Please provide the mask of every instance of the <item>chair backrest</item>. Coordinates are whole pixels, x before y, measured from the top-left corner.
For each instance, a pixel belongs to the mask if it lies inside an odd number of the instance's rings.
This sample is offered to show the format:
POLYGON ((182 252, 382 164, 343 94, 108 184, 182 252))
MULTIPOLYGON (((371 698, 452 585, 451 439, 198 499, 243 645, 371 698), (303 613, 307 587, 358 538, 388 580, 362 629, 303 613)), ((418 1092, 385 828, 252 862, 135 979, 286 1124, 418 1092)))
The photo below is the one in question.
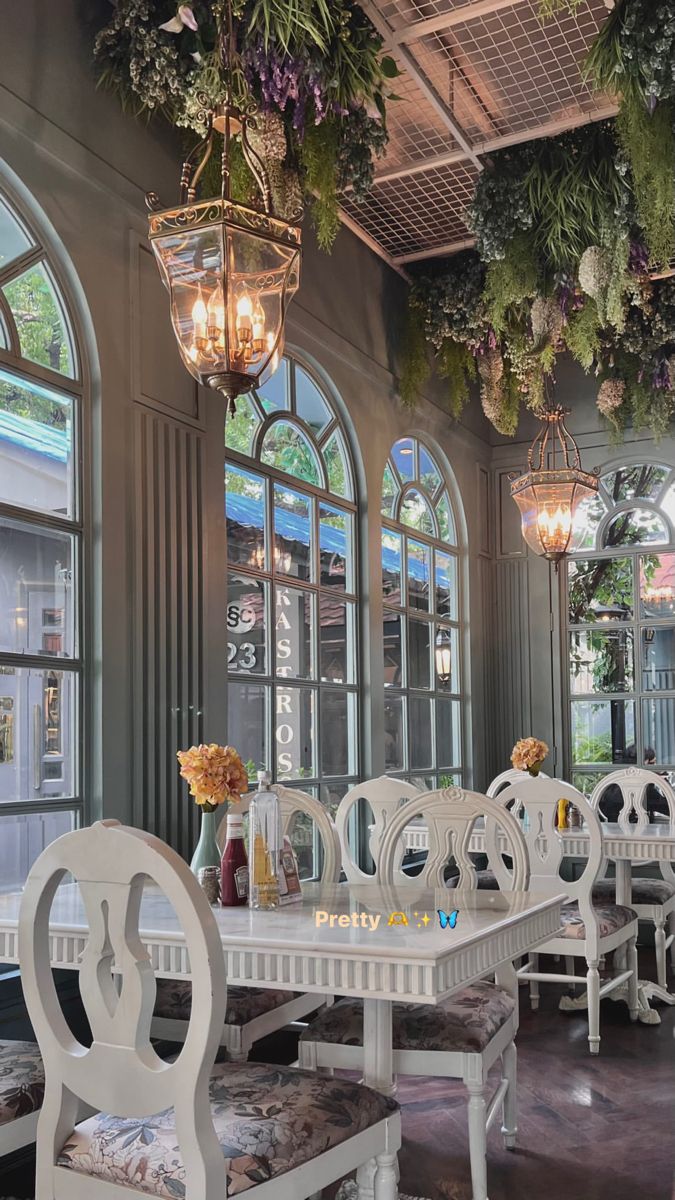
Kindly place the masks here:
MULTIPOLYGON (((529 889, 550 896, 556 896, 565 893, 569 899, 578 903, 581 917, 586 927, 586 937, 590 952, 595 952, 599 935, 598 918, 593 909, 591 898, 593 885, 603 872, 604 862, 603 838, 599 819, 586 797, 571 785, 556 779, 528 776, 509 784, 501 791, 496 799, 499 804, 507 805, 512 801, 521 801, 522 825, 529 861, 529 889), (559 868, 569 852, 565 849, 565 833, 556 829, 556 815, 560 798, 570 801, 580 813, 590 843, 588 857, 579 878, 573 881, 562 880, 559 868)), ((571 829, 569 836, 573 838, 580 831, 571 829)))
MULTIPOLYGON (((516 783, 527 778, 531 778, 528 772, 521 771, 511 768, 502 772, 494 778, 488 787, 486 794, 492 798, 496 797, 504 787, 511 783, 516 783)), ((517 800, 513 805, 511 811, 518 815, 520 808, 517 800)), ((544 779, 549 777, 544 773, 540 772, 538 778, 544 779)))
POLYGON ((225 1188, 224 1159, 212 1124, 208 1085, 226 1012, 226 979, 224 957, 216 921, 201 888, 183 860, 156 837, 110 820, 62 836, 44 850, 29 873, 22 899, 19 922, 19 953, 25 1001, 45 1065, 46 1095, 38 1129, 38 1163, 51 1169, 77 1119, 78 1100, 115 1117, 141 1119, 174 1106, 178 1141, 186 1172, 186 1200, 222 1200, 225 1188), (183 1048, 173 1063, 159 1059, 149 1039, 156 993, 153 968, 138 931, 144 883, 149 879, 157 883, 174 909, 188 945, 192 984, 192 1010, 183 1048), (90 1049, 76 1041, 61 1010, 50 967, 50 911, 57 888, 68 872, 78 885, 89 932, 80 967, 81 995, 93 1037, 90 1049))
MULTIPOLYGON (((418 788, 408 782, 385 775, 354 785, 343 797, 336 812, 335 823, 341 847, 342 864, 347 880, 350 884, 378 882, 377 866, 380 855, 380 848, 384 832, 392 818, 401 806, 421 794, 418 788), (355 850, 349 843, 349 826, 353 808, 361 800, 366 800, 372 809, 373 819, 369 834, 369 850, 375 865, 375 874, 369 874, 363 871, 356 860, 355 850)), ((398 861, 396 871, 400 881, 406 879, 401 869, 405 848, 402 838, 397 849, 398 861)))
MULTIPOLYGON (((601 821, 607 820, 606 815, 602 813, 601 803, 606 790, 613 785, 618 789, 623 799, 617 821, 623 825, 637 824, 638 828, 649 824, 648 790, 652 786, 657 787, 667 804, 670 823, 675 824, 675 791, 667 778, 645 768, 627 767, 604 776, 595 787, 589 802, 599 816, 601 821), (634 815, 635 822, 630 821, 634 815)), ((675 870, 671 863, 664 862, 660 864, 662 877, 675 885, 675 870)))
POLYGON ((422 880, 427 887, 442 887, 444 883, 444 870, 450 858, 454 858, 460 875, 455 886, 462 888, 476 888, 476 871, 470 856, 470 839, 477 823, 484 817, 486 853, 501 889, 526 890, 528 881, 528 859, 526 847, 518 820, 496 800, 478 793, 454 787, 419 794, 395 813, 384 831, 381 843, 378 866, 381 881, 385 886, 397 882, 397 848, 407 823, 422 815, 428 828, 429 852, 421 875, 414 882, 418 884, 422 880), (506 854, 512 859, 512 869, 507 868, 502 857, 506 854))
MULTIPOLYGON (((278 796, 283 835, 290 837, 295 816, 300 813, 306 815, 313 821, 322 843, 321 883, 339 882, 341 868, 341 848, 336 826, 328 810, 316 799, 308 794, 281 784, 275 784, 270 787, 278 796)), ((244 814, 248 812, 253 793, 247 793, 237 804, 235 810, 244 814)), ((217 834, 217 839, 222 850, 226 837, 226 817, 220 823, 217 834)))

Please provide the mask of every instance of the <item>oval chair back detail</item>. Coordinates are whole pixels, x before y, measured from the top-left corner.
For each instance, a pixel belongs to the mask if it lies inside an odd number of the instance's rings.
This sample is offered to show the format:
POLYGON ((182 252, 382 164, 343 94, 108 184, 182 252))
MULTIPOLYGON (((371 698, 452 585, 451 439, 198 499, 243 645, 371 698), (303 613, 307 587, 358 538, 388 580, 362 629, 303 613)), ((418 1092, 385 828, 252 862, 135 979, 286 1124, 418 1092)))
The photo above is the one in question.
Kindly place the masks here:
POLYGON ((155 836, 107 820, 57 839, 41 854, 28 876, 21 906, 19 928, 20 959, 26 1006, 41 1049, 45 1068, 45 1098, 38 1126, 36 1195, 52 1197, 56 1172, 72 1183, 73 1173, 55 1165, 64 1142, 77 1123, 79 1098, 93 1108, 123 1118, 145 1118, 173 1106, 179 1143, 188 1181, 187 1200, 224 1200, 223 1154, 210 1116, 209 1079, 227 1006, 224 957, 215 920, 201 888, 185 862, 155 836), (138 934, 143 885, 149 877, 164 891, 183 927, 189 946, 193 985, 192 1016, 181 1053, 171 1065, 160 1059, 149 1041, 155 995, 153 967, 138 934), (81 960, 81 995, 94 1040, 87 1050, 73 1036, 61 1010, 49 963, 49 915, 56 889, 68 872, 78 882, 90 932, 81 960), (121 984, 119 991, 112 973, 113 958, 121 984))
POLYGON ((523 890, 527 888, 529 870, 527 853, 520 825, 516 818, 496 800, 475 792, 452 787, 420 794, 393 815, 382 836, 378 866, 381 881, 388 885, 394 883, 398 872, 398 847, 407 824, 421 815, 428 826, 429 852, 420 878, 426 887, 444 887, 444 867, 452 856, 460 873, 456 887, 473 889, 477 886, 476 871, 469 853, 470 838, 480 818, 485 819, 485 843, 489 862, 501 890, 523 890), (504 853, 512 859, 511 870, 504 863, 504 853))
MULTIPOLYGON (((278 795, 282 827, 282 835, 290 837, 295 817, 299 813, 308 816, 313 822, 322 844, 321 882, 338 882, 341 869, 341 848, 336 826, 326 808, 312 796, 297 789, 293 789, 281 784, 273 784, 270 789, 278 795)), ((248 812, 251 794, 246 794, 236 806, 236 810, 244 814, 248 812)), ((226 818, 219 825, 217 836, 218 844, 223 848, 226 835, 226 818)))
MULTIPOLYGON (((342 866, 349 884, 377 883, 379 879, 379 867, 381 842, 387 826, 399 809, 409 801, 421 795, 419 789, 405 781, 384 775, 353 786, 342 799, 336 812, 335 823, 341 848, 342 866), (376 868, 373 874, 366 873, 359 866, 349 840, 351 816, 355 805, 362 800, 368 801, 373 814, 373 821, 370 827, 369 849, 376 868)), ((399 882, 407 879, 400 870, 405 851, 402 839, 397 847, 397 871, 399 882)))
POLYGON ((671 823, 675 824, 675 791, 667 779, 648 769, 636 767, 626 767, 604 776, 595 787, 590 798, 590 804, 597 811, 601 821, 607 819, 600 807, 601 800, 608 787, 615 786, 620 790, 623 802, 617 821, 622 824, 632 824, 631 818, 634 814, 637 824, 643 826, 649 823, 649 816, 647 794, 650 787, 656 787, 661 793, 668 807, 668 816, 671 823))
MULTIPOLYGON (((496 798, 507 785, 520 782, 532 777, 526 772, 511 768, 504 771, 495 777, 490 784, 486 793, 488 797, 496 798)), ((520 811, 519 801, 515 801, 511 810, 517 816, 520 811)), ((544 779, 550 778, 541 771, 537 778, 544 779)))

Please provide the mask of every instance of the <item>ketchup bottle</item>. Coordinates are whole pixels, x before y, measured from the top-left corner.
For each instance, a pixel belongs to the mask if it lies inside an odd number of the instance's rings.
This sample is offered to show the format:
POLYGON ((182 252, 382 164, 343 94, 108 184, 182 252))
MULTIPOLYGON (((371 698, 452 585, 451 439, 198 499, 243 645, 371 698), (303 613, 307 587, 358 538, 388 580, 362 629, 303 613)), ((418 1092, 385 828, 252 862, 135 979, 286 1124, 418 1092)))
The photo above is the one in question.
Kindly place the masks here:
POLYGON ((227 837, 221 865, 221 902, 223 906, 241 906, 247 904, 249 880, 248 861, 243 835, 243 819, 241 813, 229 812, 227 816, 227 837))

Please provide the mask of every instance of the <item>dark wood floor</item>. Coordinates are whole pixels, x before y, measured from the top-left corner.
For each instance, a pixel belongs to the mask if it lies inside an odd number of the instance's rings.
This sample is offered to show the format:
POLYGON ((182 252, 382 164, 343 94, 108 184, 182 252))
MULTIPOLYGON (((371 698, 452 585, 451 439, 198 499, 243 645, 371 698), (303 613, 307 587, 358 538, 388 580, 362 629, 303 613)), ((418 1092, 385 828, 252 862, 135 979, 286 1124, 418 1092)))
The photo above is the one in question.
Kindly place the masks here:
MULTIPOLYGON (((660 1007, 661 1026, 631 1025, 624 1004, 603 1001, 600 1056, 588 1055, 585 1016, 558 1013, 557 1004, 561 988, 543 986, 540 1012, 532 1013, 521 988, 521 1024, 518 1042, 520 1118, 517 1151, 505 1152, 496 1126, 489 1136, 489 1200, 673 1200, 675 1161, 675 1008, 660 1007)), ((461 1085, 440 1079, 400 1079, 399 1099, 403 1107, 404 1142, 400 1159, 402 1191, 431 1200, 471 1200, 464 1093, 461 1085)), ((33 1161, 26 1159, 0 1172, 0 1196, 32 1197, 33 1161)), ((260 1060, 291 1061, 295 1046, 287 1036, 261 1043, 255 1056, 260 1060)), ((653 963, 641 952, 641 975, 653 978, 653 963)))

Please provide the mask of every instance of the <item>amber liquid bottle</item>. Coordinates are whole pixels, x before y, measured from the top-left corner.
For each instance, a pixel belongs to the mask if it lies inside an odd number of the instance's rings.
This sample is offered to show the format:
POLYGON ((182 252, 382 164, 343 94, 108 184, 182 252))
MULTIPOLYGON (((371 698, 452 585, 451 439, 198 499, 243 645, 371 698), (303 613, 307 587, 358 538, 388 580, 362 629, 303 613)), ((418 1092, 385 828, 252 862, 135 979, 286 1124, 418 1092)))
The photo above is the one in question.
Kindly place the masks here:
POLYGON ((243 835, 243 822, 241 813, 229 813, 227 817, 227 837, 221 865, 221 904, 226 907, 231 906, 242 906, 248 904, 249 876, 248 860, 243 835))

